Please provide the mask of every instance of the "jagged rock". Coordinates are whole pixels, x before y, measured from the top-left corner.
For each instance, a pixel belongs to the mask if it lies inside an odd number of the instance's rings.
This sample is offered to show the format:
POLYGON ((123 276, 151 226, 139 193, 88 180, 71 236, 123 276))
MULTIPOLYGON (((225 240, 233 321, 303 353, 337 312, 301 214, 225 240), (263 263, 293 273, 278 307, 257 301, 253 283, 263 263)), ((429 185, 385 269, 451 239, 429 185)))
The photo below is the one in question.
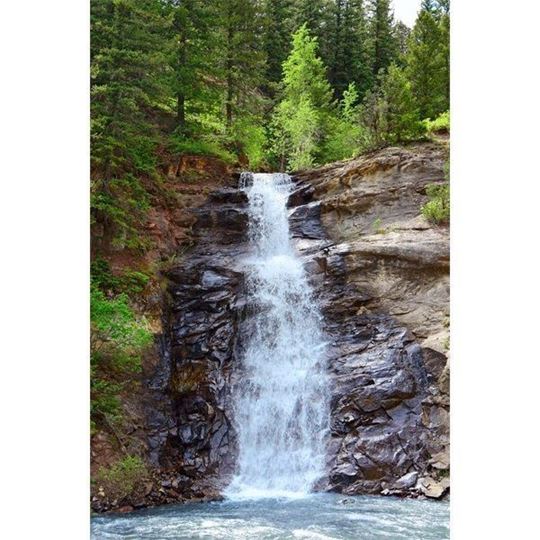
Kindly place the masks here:
MULTIPOLYGON (((448 230, 431 226, 419 216, 427 183, 443 181, 443 150, 429 143, 402 148, 389 148, 366 157, 297 174, 294 180, 298 185, 289 199, 291 231, 324 316, 324 330, 328 339, 328 369, 331 381, 331 432, 328 447, 328 476, 319 482, 319 488, 348 494, 371 493, 441 497, 448 491, 448 479, 437 480, 440 471, 448 469, 449 425, 447 340, 448 336, 448 230)), ((249 309, 245 293, 243 261, 248 252, 246 199, 234 189, 224 188, 212 194, 207 203, 194 211, 193 248, 167 273, 168 285, 165 301, 161 360, 148 384, 155 396, 148 408, 148 444, 154 465, 170 472, 171 486, 190 498, 216 497, 233 471, 237 452, 229 389, 235 383, 233 367, 242 347, 239 331, 249 332, 249 309)))

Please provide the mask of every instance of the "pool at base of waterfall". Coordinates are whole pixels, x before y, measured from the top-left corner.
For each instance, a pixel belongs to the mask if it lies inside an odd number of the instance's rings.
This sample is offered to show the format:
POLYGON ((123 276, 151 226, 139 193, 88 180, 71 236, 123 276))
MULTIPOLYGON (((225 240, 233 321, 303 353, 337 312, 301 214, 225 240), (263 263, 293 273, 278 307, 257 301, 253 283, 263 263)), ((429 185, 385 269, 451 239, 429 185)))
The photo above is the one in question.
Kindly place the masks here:
POLYGON ((92 539, 99 540, 127 539, 140 540, 162 540, 166 539, 185 540, 203 539, 208 540, 284 540, 288 539, 325 540, 398 540, 402 539, 419 540, 444 540, 449 538, 449 503, 444 501, 419 500, 377 496, 347 496, 336 494, 314 494, 301 498, 236 500, 227 500, 219 502, 169 505, 122 514, 111 514, 92 517, 92 539))

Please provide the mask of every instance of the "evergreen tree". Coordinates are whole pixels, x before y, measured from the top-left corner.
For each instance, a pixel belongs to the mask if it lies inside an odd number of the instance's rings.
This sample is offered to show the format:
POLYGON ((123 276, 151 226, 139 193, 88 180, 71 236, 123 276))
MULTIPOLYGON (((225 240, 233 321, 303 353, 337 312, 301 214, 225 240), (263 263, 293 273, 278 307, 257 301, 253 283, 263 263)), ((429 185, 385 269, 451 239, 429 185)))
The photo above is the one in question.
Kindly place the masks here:
POLYGON ((401 21, 397 21, 394 27, 393 31, 395 38, 397 46, 398 57, 396 58, 397 63, 401 65, 404 61, 407 50, 407 45, 408 41, 411 31, 411 29, 401 21))
POLYGON ((225 117, 227 128, 231 130, 235 116, 245 111, 255 111, 260 105, 260 96, 257 90, 263 81, 265 57, 259 37, 262 32, 262 14, 259 10, 257 2, 250 0, 219 0, 219 7, 221 14, 220 24, 222 51, 222 71, 225 83, 225 117))
POLYGON ((293 11, 292 0, 265 0, 264 7, 264 28, 263 47, 267 61, 266 66, 266 87, 270 86, 273 83, 277 83, 281 80, 282 72, 282 65, 289 53, 290 49, 290 39, 293 24, 292 17, 293 11))
POLYGON ((143 158, 153 133, 152 125, 146 114, 146 109, 162 101, 165 91, 165 81, 163 75, 166 69, 161 38, 164 27, 164 20, 156 0, 93 0, 91 7, 92 42, 91 49, 91 92, 92 162, 95 170, 105 181, 117 174, 128 171, 146 171, 147 167, 143 158))
POLYGON ((177 129, 180 133, 187 134, 189 130, 187 126, 188 118, 200 113, 211 100, 215 97, 208 82, 215 73, 213 58, 216 54, 216 42, 214 28, 216 23, 217 15, 212 3, 208 3, 203 0, 170 0, 170 38, 169 60, 172 70, 172 92, 176 102, 176 117, 177 129))
POLYGON ((277 109, 275 121, 275 148, 283 167, 288 155, 288 164, 293 169, 305 168, 315 163, 320 147, 325 135, 331 110, 332 90, 326 78, 326 70, 322 61, 317 55, 317 39, 310 35, 305 23, 293 36, 293 45, 292 50, 283 67, 284 72, 283 83, 283 98, 277 109))
POLYGON ((423 126, 420 121, 417 107, 410 84, 402 68, 393 63, 389 67, 387 72, 382 79, 381 90, 382 110, 384 110, 385 120, 385 131, 384 138, 387 142, 394 143, 414 139, 418 137, 423 131, 423 126))
POLYGON ((338 98, 342 96, 351 81, 355 83, 356 90, 361 96, 372 86, 373 80, 370 63, 366 18, 363 7, 363 0, 335 0, 332 11, 333 15, 328 40, 332 53, 331 57, 328 61, 329 71, 329 80, 338 98))
POLYGON ((332 5, 337 0, 295 0, 293 12, 293 31, 297 31, 301 26, 305 24, 311 36, 317 38, 318 48, 318 53, 324 64, 328 66, 332 62, 333 52, 332 47, 329 42, 330 30, 332 26, 332 5))
POLYGON ((397 54, 397 45, 393 30, 393 14, 390 8, 390 0, 370 0, 370 38, 372 50, 372 70, 374 77, 378 76, 381 71, 386 69, 395 58, 397 54))
POLYGON ((125 243, 133 242, 133 248, 140 245, 134 226, 143 218, 147 203, 147 193, 141 182, 141 176, 151 176, 157 163, 155 149, 158 135, 155 123, 149 111, 161 107, 166 96, 166 80, 167 66, 163 49, 163 39, 165 24, 161 4, 155 0, 93 0, 91 4, 91 191, 92 223, 102 225, 106 231, 113 231, 113 236, 125 243))
POLYGON ((430 5, 421 10, 409 39, 406 61, 407 65, 407 74, 412 86, 412 90, 416 98, 422 118, 434 118, 441 113, 447 110, 449 106, 449 39, 448 15, 443 15, 439 10, 432 12, 434 8, 430 5))

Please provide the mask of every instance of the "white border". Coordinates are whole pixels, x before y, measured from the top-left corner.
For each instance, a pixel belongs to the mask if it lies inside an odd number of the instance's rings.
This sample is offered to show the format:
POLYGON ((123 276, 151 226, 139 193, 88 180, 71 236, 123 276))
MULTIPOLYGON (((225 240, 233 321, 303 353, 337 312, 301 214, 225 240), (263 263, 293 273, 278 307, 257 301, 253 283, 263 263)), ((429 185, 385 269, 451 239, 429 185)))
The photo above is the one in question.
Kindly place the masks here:
MULTIPOLYGON (((530 0, 514 3, 491 0, 453 0, 452 9, 452 524, 452 539, 525 539, 537 537, 539 389, 538 349, 540 295, 538 264, 538 143, 540 90, 538 80, 540 3, 530 0)), ((48 538, 72 540, 88 537, 88 55, 88 3, 69 0, 43 1, 31 0, 3 4, 0 32, 2 59, 1 111, 3 191, 0 212, 2 243, 1 311, 3 336, 1 389, 2 433, 1 537, 6 538, 48 538)))

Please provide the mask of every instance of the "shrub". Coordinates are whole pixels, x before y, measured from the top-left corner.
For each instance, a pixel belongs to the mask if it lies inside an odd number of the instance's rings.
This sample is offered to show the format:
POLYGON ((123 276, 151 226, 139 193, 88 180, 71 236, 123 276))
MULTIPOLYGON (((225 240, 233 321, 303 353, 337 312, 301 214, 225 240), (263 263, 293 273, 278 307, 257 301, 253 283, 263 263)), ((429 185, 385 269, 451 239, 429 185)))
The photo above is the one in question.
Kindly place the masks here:
POLYGON ((448 182, 441 184, 432 184, 427 186, 426 190, 429 200, 422 208, 421 211, 424 217, 430 222, 440 224, 449 223, 450 217, 450 190, 449 183, 448 182))
POLYGON ((119 285, 119 279, 113 275, 108 261, 102 258, 97 258, 91 262, 90 268, 91 282, 94 286, 104 291, 116 291, 119 285))
POLYGON ((423 123, 428 133, 450 133, 450 112, 446 111, 438 116, 435 120, 426 119, 423 123))
POLYGON ((139 490, 143 487, 143 483, 148 479, 148 471, 143 461, 137 456, 128 456, 113 464, 110 468, 101 467, 98 472, 95 479, 95 484, 98 488, 102 488, 106 496, 112 500, 120 501, 132 495, 136 495, 139 490))
POLYGON ((133 270, 126 270, 123 274, 119 280, 119 286, 120 290, 124 292, 130 296, 134 295, 139 294, 145 289, 150 280, 150 276, 142 272, 133 270))

